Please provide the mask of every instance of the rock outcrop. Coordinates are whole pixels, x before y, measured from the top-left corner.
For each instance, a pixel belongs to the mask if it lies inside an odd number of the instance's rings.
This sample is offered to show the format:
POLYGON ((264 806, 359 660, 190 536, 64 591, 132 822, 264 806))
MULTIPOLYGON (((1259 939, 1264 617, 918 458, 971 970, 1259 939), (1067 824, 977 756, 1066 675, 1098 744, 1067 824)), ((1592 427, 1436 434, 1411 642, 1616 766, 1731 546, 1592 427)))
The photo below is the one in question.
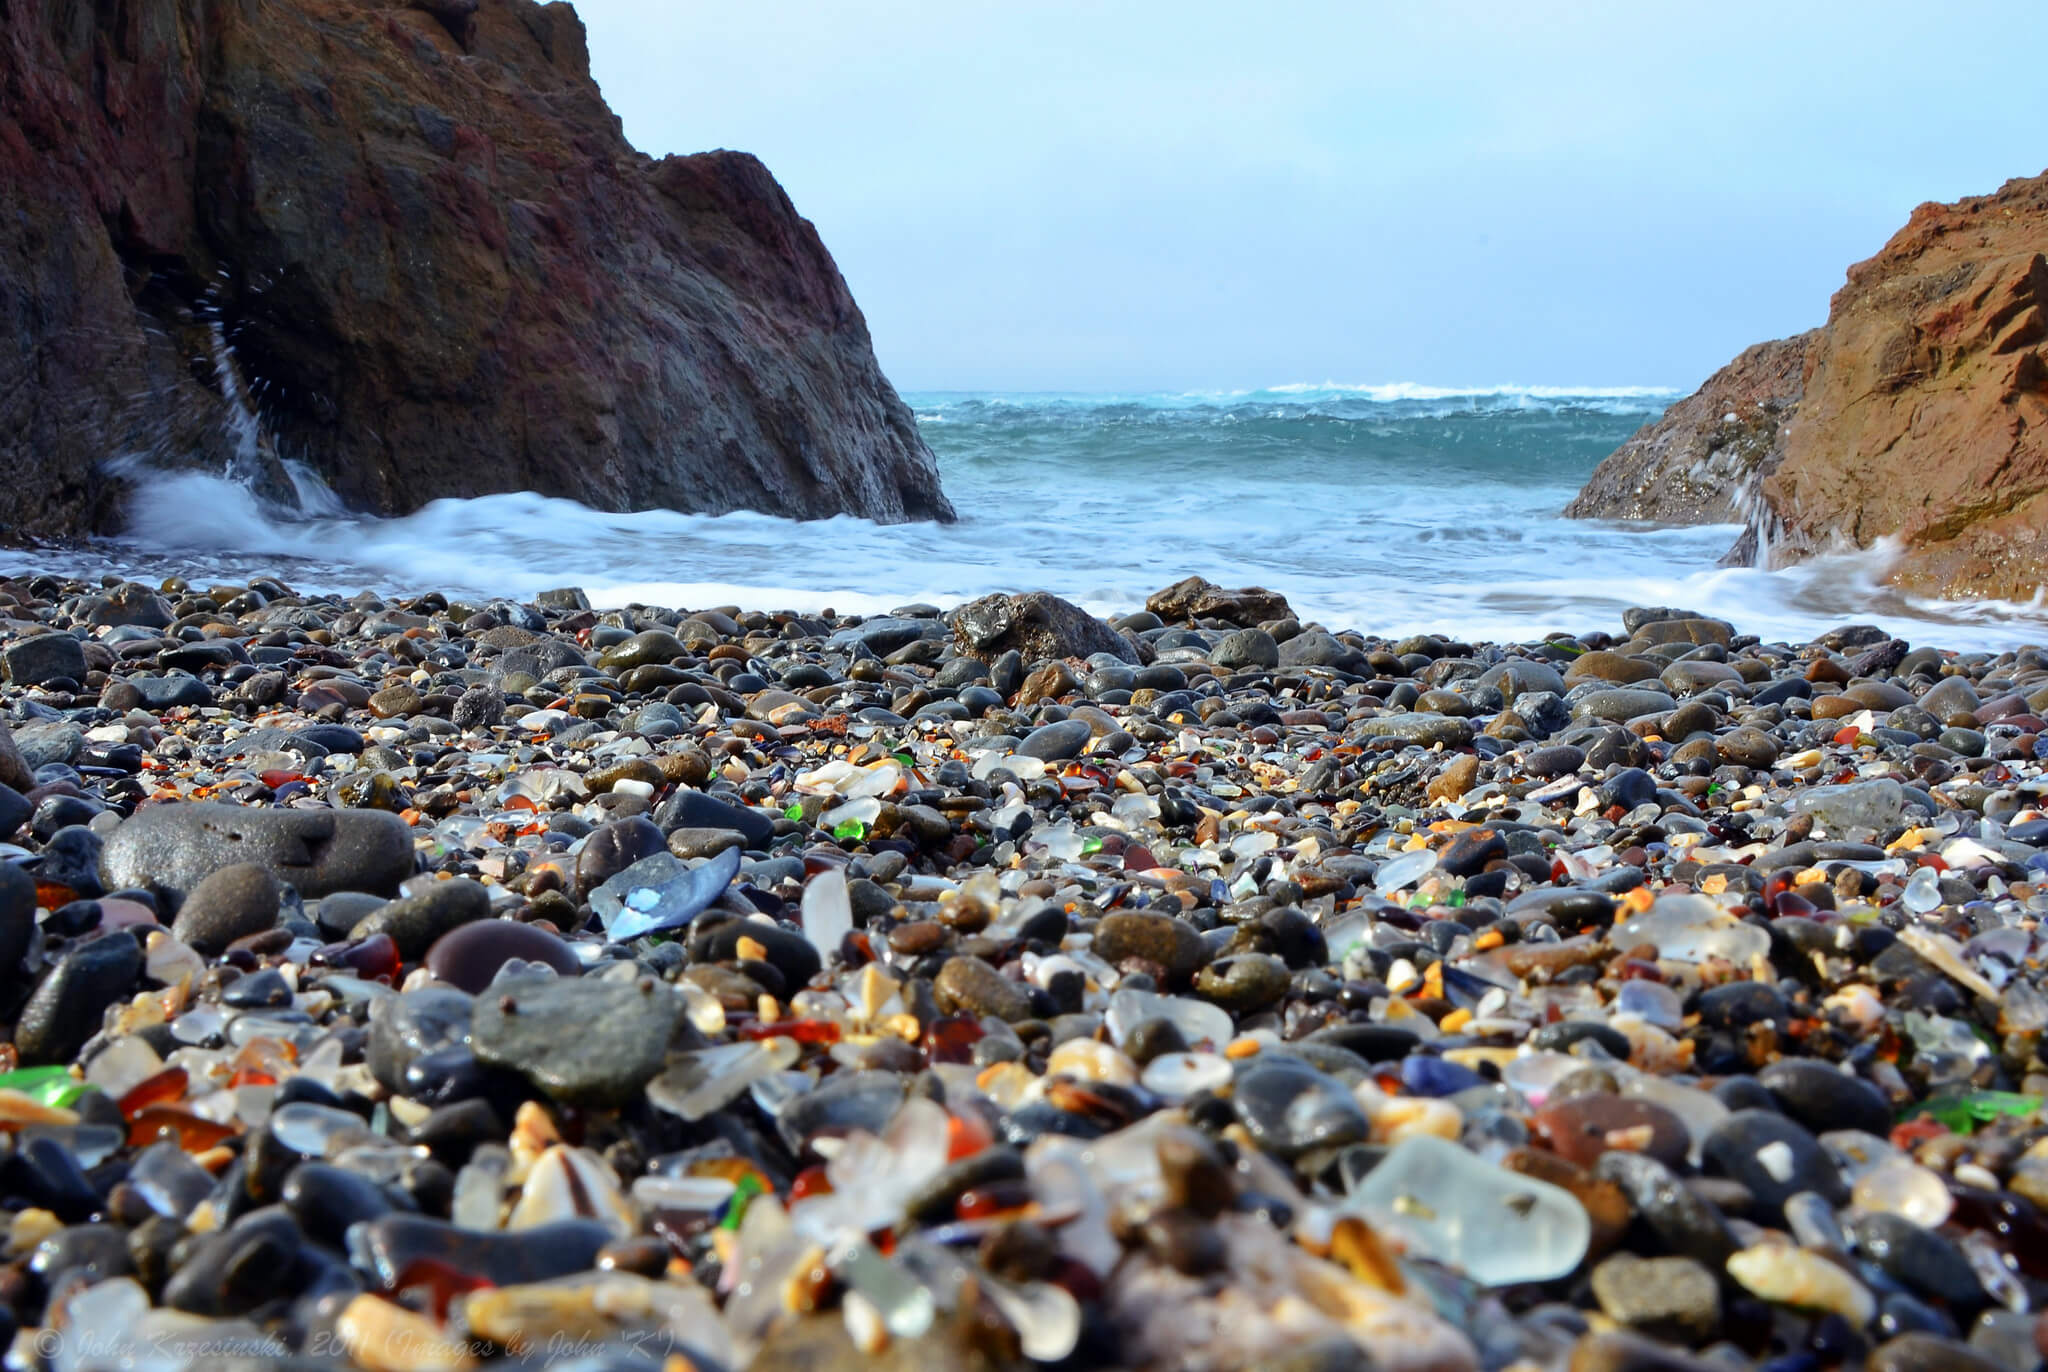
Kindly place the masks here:
POLYGON ((10 477, 0 536, 66 535, 106 527, 119 516, 107 458, 233 463, 276 481, 278 452, 307 461, 352 506, 389 514, 441 497, 529 489, 606 508, 754 509, 792 516, 951 517, 930 452, 876 363, 863 318, 818 236, 757 159, 728 151, 652 160, 632 150, 590 76, 582 25, 568 4, 505 0, 141 0, 94 7, 65 0, 9 0, 0 33, 0 303, 11 346, 0 351, 0 460, 10 477))
MULTIPOLYGON (((1938 594, 2028 599, 2048 581, 2048 245, 2048 175, 2009 182, 1993 195, 1922 206, 1876 256, 1851 268, 1822 328, 1806 336, 1801 374, 1775 446, 1765 444, 1747 481, 1730 488, 1730 496, 1754 492, 1746 511, 1749 527, 1731 557, 1779 565, 1837 547, 1893 546, 1890 580, 1910 589, 1938 594)), ((1661 426, 1650 426, 1604 466, 1568 512, 1579 516, 1628 517, 1627 478, 1608 468, 1661 426)), ((1667 450, 1706 445, 1725 410, 1718 404, 1695 406, 1707 390, 1665 416, 1667 450)), ((1754 349, 1710 382, 1711 389, 1763 350, 1754 349)))
POLYGON ((1742 495, 1753 490, 1758 473, 1780 459, 1785 426, 1800 399, 1806 351, 1816 334, 1810 333, 1755 345, 1712 376, 1696 393, 1672 405, 1658 420, 1644 426, 1596 468, 1583 490, 1565 510, 1566 517, 1635 520, 1687 525, 1738 522, 1742 495))

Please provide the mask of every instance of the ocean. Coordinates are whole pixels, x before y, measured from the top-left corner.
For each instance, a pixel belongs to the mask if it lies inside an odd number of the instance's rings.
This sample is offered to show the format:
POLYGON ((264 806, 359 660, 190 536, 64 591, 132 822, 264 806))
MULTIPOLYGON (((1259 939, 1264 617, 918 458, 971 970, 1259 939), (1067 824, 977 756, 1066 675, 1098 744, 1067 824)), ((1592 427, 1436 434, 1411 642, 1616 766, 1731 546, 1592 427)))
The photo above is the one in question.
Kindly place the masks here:
POLYGON ((139 470, 127 532, 74 551, 0 552, 0 569, 233 581, 268 572, 311 591, 450 592, 526 597, 551 586, 580 585, 600 608, 634 602, 697 608, 718 605, 873 613, 918 600, 946 607, 993 590, 1047 589, 1100 613, 1138 609, 1149 593, 1188 574, 1282 591, 1303 618, 1386 636, 1427 630, 1490 640, 1618 627, 1624 606, 1669 603, 1720 616, 1766 638, 1802 639, 1848 621, 1875 621, 1908 638, 1959 648, 2048 640, 2041 607, 1917 600, 1882 585, 1882 550, 1827 557, 1782 572, 1717 566, 1738 528, 1650 529, 1557 517, 1598 461, 1677 396, 1652 388, 1458 388, 1325 385, 1175 394, 908 393, 960 522, 887 526, 849 517, 804 523, 754 514, 607 513, 527 493, 438 501, 403 519, 352 516, 310 479, 290 508, 265 501, 224 474, 139 470))

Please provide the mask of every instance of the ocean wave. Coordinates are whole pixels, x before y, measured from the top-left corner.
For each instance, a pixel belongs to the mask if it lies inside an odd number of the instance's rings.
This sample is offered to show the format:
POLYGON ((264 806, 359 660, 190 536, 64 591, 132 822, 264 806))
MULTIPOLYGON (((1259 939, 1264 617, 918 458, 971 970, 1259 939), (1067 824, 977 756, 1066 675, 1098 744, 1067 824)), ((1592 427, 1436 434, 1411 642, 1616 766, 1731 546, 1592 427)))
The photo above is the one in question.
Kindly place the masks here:
POLYGON ((1141 392, 1038 392, 922 391, 905 393, 921 421, 949 422, 962 412, 1070 412, 1084 414, 1123 410, 1212 414, 1235 412, 1247 408, 1278 407, 1277 413, 1333 407, 1373 407, 1423 413, 1419 407, 1438 407, 1444 413, 1502 410, 1596 410, 1606 413, 1659 413, 1683 392, 1655 386, 1536 386, 1526 385, 1448 386, 1409 382, 1347 383, 1327 381, 1286 383, 1252 388, 1141 392))
POLYGON ((79 550, 0 553, 0 569, 232 582, 270 571, 311 592, 446 592, 527 598, 551 586, 580 585, 601 608, 638 603, 877 613, 914 600, 949 606, 995 590, 1047 589, 1101 613, 1133 611, 1157 588, 1191 573, 1228 585, 1265 584, 1326 626, 1396 636, 1424 629, 1498 640, 1616 628, 1628 604, 1685 604, 1769 638, 1802 639, 1849 620, 1870 620, 1917 642, 1981 649, 2048 640, 2040 605, 1922 601, 1883 584, 1887 549, 1822 558, 1780 572, 1718 566, 1734 526, 1645 530, 1558 515, 1595 463, 1633 430, 1638 417, 1570 407, 1553 397, 1431 418, 1411 411, 1464 400, 1343 398, 1315 403, 1371 409, 1378 420, 1318 414, 1270 396, 1203 413, 1103 405, 1049 409, 1043 396, 999 396, 926 430, 959 523, 883 525, 850 516, 804 523, 756 513, 606 512, 528 492, 439 500, 399 519, 349 515, 307 478, 292 509, 218 473, 128 466, 130 524, 124 535, 79 550))

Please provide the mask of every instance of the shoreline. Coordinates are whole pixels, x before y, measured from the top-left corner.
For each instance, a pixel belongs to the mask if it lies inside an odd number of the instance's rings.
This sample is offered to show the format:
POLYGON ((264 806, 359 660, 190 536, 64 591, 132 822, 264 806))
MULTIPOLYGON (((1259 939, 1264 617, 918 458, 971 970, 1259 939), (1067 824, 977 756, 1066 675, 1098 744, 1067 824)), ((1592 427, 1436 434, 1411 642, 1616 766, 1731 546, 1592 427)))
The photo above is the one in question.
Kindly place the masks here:
POLYGON ((704 1365, 1176 1365, 1434 1368, 1765 1361, 1825 1345, 1838 1365, 1917 1366, 2048 1337, 2048 1220, 2043 913, 2048 913, 2048 649, 1928 648, 1861 625, 1788 646, 1682 610, 1631 610, 1607 631, 1504 646, 1423 634, 1392 642, 1303 625, 1275 593, 1183 581, 1113 623, 1029 594, 871 617, 590 607, 574 590, 514 601, 300 597, 264 577, 219 590, 0 578, 0 934, 16 1068, 0 1076, 0 1124, 17 1134, 9 1255, 42 1264, 13 1307, 23 1338, 123 1321, 395 1366, 579 1339, 591 1350, 686 1349, 704 1365), (63 1278, 99 1249, 119 1237, 96 1286, 63 1278))

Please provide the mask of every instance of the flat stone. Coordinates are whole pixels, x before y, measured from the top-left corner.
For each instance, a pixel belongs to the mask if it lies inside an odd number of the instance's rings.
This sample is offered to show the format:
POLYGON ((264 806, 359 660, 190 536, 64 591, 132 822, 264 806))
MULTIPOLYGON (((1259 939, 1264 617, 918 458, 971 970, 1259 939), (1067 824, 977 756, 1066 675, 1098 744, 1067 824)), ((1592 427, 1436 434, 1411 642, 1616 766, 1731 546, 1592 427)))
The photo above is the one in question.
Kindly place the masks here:
POLYGON ((1534 1119, 1558 1154, 1583 1167, 1594 1166, 1602 1154, 1619 1147, 1651 1156, 1673 1167, 1684 1166, 1690 1147, 1690 1135, 1682 1120, 1670 1110, 1647 1100, 1594 1091, 1547 1102, 1534 1119))
POLYGON ((1471 722, 1459 717, 1423 712, 1419 713, 1385 714, 1361 721, 1355 727, 1357 732, 1366 737, 1386 737, 1424 746, 1442 745, 1448 748, 1461 748, 1470 745, 1475 735, 1471 722))
POLYGON ((1060 761, 1078 756, 1090 741, 1093 731, 1088 722, 1080 719, 1069 719, 1044 725, 1025 737, 1016 750, 1019 754, 1047 761, 1060 761))
POLYGON ((1835 1165, 1810 1131, 1786 1116, 1768 1110, 1746 1109, 1732 1112, 1710 1131, 1702 1143, 1703 1160, 1722 1174, 1740 1182, 1754 1194, 1764 1214, 1778 1213, 1788 1197, 1802 1191, 1814 1191, 1835 1205, 1846 1203, 1849 1192, 1835 1165))
POLYGON ((1253 668, 1270 670, 1278 667, 1280 662, 1279 644, 1272 634, 1258 628, 1241 628, 1224 636, 1212 652, 1211 659, 1217 666, 1234 670, 1253 668))
POLYGON ((1890 1134, 1893 1112, 1885 1095, 1869 1082, 1846 1073, 1829 1063, 1788 1057, 1763 1068, 1757 1079, 1772 1094, 1783 1111, 1816 1134, 1833 1130, 1861 1130, 1883 1138, 1890 1134))
POLYGON ((148 888, 175 907, 207 876, 224 867, 242 863, 257 863, 311 899, 339 891, 367 891, 391 895, 414 868, 413 832, 398 815, 382 811, 265 809, 204 802, 150 805, 137 811, 107 839, 99 867, 107 889, 148 888))
POLYGON ((465 1230, 445 1221, 415 1214, 394 1213, 366 1222, 359 1232, 361 1249, 380 1282, 393 1290, 407 1271, 420 1261, 430 1259, 498 1286, 512 1286, 570 1276, 590 1269, 613 1234, 607 1226, 595 1220, 573 1219, 556 1221, 513 1232, 465 1230))
POLYGON ((87 670, 83 645, 79 639, 68 633, 44 633, 21 639, 0 647, 0 666, 8 679, 18 685, 29 686, 60 679, 82 682, 87 670))
POLYGON ((36 786, 33 770, 24 758, 11 729, 4 724, 0 724, 0 785, 5 785, 25 793, 36 786))
POLYGON ((735 805, 700 791, 681 790, 662 806, 657 822, 667 831, 683 828, 731 829, 743 833, 749 847, 762 848, 773 838, 774 820, 754 808, 735 805))
POLYGON ((1230 1101, 1240 1123, 1263 1150, 1289 1160, 1312 1149, 1333 1148, 1365 1139, 1369 1126, 1365 1114, 1344 1083, 1297 1058, 1261 1055, 1233 1084, 1230 1101))
POLYGON ((1017 650, 1027 663, 1060 658, 1082 658, 1104 652, 1125 662, 1137 662, 1137 654, 1126 638, 1078 606, 1043 591, 1019 595, 993 594, 959 607, 947 620, 963 653, 989 663, 1008 651, 1017 650))
POLYGON ((647 1081, 661 1071, 668 1047, 684 1022, 684 1000, 677 991, 648 975, 631 981, 590 978, 536 980, 478 998, 471 1024, 472 1049, 480 1061, 519 1072, 546 1094, 564 1104, 616 1108, 632 1101, 647 1081))
POLYGON ((1646 715, 1666 713, 1676 708, 1676 701, 1664 692, 1627 687, 1588 690, 1583 696, 1575 691, 1569 703, 1574 721, 1600 720, 1622 722, 1646 715))
POLYGON ((746 836, 736 829, 724 828, 687 827, 675 829, 667 835, 666 845, 669 853, 678 859, 710 858, 729 849, 744 849, 747 845, 746 836))
POLYGON ((22 759, 33 770, 55 763, 74 764, 84 751, 84 735, 77 726, 65 720, 34 722, 14 730, 13 740, 22 759))
POLYGON ((38 899, 35 881, 26 870, 12 863, 0 862, 0 986, 8 985, 20 975, 20 966, 35 933, 38 899))
POLYGON ((406 1070, 417 1058, 469 1045, 476 1003, 470 994, 454 988, 427 986, 378 1000, 372 1005, 364 1058, 374 1077, 388 1090, 403 1095, 406 1084, 406 1070))

